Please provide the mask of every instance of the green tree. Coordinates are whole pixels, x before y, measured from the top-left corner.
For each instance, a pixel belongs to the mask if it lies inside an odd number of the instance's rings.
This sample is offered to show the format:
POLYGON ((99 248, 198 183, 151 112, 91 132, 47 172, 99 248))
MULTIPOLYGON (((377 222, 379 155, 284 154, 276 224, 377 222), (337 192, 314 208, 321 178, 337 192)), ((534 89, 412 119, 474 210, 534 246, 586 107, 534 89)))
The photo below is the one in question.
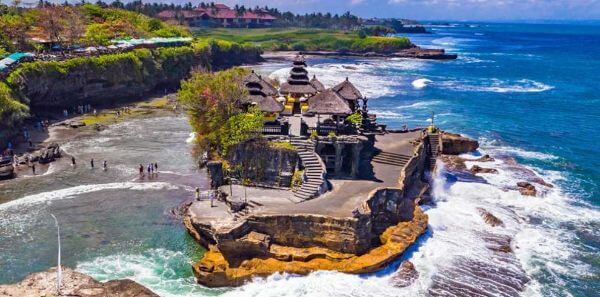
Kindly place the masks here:
POLYGON ((213 73, 207 72, 194 72, 190 79, 182 82, 178 95, 178 99, 188 110, 190 123, 197 135, 197 143, 200 152, 209 152, 212 156, 216 154, 222 156, 226 155, 227 151, 231 146, 252 136, 263 124, 264 115, 255 109, 245 110, 243 106, 242 99, 248 95, 247 91, 243 83, 243 79, 248 74, 248 70, 240 68, 234 68, 227 70, 213 73))

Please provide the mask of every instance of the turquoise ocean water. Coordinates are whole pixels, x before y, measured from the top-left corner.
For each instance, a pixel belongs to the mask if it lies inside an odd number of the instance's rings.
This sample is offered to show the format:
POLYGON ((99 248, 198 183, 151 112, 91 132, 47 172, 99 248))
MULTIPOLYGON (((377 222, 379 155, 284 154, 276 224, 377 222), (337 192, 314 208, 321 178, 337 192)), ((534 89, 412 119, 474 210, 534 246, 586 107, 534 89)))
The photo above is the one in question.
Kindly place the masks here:
MULTIPOLYGON (((496 168, 500 173, 482 175, 483 179, 473 183, 442 169, 434 186, 434 204, 425 208, 430 220, 429 231, 401 260, 411 260, 421 275, 411 287, 397 288, 390 282, 398 263, 377 274, 358 276, 329 272, 317 272, 305 277, 277 275, 234 289, 208 289, 195 284, 189 265, 203 250, 188 237, 178 219, 171 216, 170 210, 192 196, 194 186, 206 187, 205 176, 193 168, 187 139, 190 131, 184 117, 138 120, 107 129, 97 138, 68 143, 63 148, 80 159, 107 159, 111 165, 109 173, 95 172, 83 167, 65 171, 51 171, 45 176, 8 182, 0 188, 1 201, 11 201, 0 205, 0 283, 15 282, 31 272, 45 269, 53 265, 56 249, 50 212, 56 214, 63 225, 64 262, 101 280, 130 278, 143 283, 162 296, 406 296, 451 294, 465 288, 487 292, 494 296, 596 296, 600 290, 600 154, 600 24, 494 24, 458 23, 430 28, 433 34, 408 35, 416 44, 428 47, 441 47, 460 56, 455 61, 432 61, 401 59, 308 59, 309 71, 329 87, 348 77, 370 100, 369 105, 380 121, 396 128, 428 125, 433 113, 435 124, 448 131, 463 133, 480 141, 482 147, 477 154, 491 154, 497 161, 478 165, 496 168), (539 197, 523 197, 515 189, 516 182, 538 177, 555 186, 550 188, 538 185, 539 197), (136 178, 136 165, 158 160, 163 171, 156 180, 139 182, 136 178), (486 238, 508 238, 513 252, 508 256, 500 256, 488 249, 486 238), (484 208, 504 221, 504 228, 488 227, 478 214, 478 208, 484 208), (530 280, 517 291, 515 283, 523 276, 530 280)), ((270 62, 254 68, 266 75, 281 79, 288 76, 289 63, 270 62)))

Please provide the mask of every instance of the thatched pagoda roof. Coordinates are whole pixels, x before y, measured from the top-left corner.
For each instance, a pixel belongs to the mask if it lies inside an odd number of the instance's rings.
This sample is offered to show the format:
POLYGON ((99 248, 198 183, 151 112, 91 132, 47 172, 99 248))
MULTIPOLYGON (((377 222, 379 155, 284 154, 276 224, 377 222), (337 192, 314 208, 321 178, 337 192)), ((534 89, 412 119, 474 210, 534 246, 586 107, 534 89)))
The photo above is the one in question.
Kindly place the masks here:
POLYGON ((309 94, 311 95, 317 93, 317 91, 308 81, 303 83, 287 82, 282 84, 280 88, 280 93, 285 94, 309 94))
POLYGON ((332 90, 339 94, 341 97, 347 100, 355 100, 362 99, 363 97, 359 90, 346 78, 346 80, 339 84, 333 87, 332 90))
POLYGON ((250 88, 254 88, 258 85, 260 86, 260 90, 266 95, 269 96, 273 96, 277 94, 278 93, 277 89, 260 75, 256 74, 253 69, 252 71, 249 75, 244 78, 244 82, 246 86, 250 89, 250 88))
POLYGON ((308 108, 307 112, 312 113, 320 114, 339 115, 350 115, 352 111, 345 100, 338 95, 338 93, 330 89, 319 93, 308 99, 308 108))
POLYGON ((310 84, 319 92, 321 92, 325 91, 325 88, 323 84, 317 79, 315 75, 312 76, 314 77, 310 80, 310 84))
POLYGON ((302 66, 306 67, 307 65, 305 61, 304 56, 298 55, 294 58, 293 63, 295 65, 302 66))
POLYGON ((249 95, 245 98, 244 102, 250 104, 255 104, 261 111, 266 112, 280 112, 284 110, 284 106, 274 98, 261 93, 262 94, 253 94, 249 95))

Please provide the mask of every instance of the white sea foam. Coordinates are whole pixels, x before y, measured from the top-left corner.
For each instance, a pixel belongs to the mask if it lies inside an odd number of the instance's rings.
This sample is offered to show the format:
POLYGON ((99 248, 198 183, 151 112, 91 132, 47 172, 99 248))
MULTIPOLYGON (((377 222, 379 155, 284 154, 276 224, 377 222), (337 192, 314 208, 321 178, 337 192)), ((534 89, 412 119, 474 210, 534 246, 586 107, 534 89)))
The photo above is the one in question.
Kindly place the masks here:
POLYGON ((448 89, 463 91, 489 92, 500 93, 533 93, 542 92, 554 89, 553 86, 532 80, 524 79, 513 81, 505 81, 498 79, 492 79, 490 80, 482 80, 477 82, 469 81, 447 81, 436 84, 448 89))
POLYGON ((91 261, 78 263, 76 270, 89 275, 100 281, 106 281, 114 279, 131 279, 147 287, 161 296, 169 297, 174 296, 200 296, 213 295, 219 291, 204 288, 198 285, 190 272, 191 263, 188 257, 182 253, 163 249, 152 249, 140 254, 117 254, 104 257, 99 257, 91 261))
POLYGON ((196 137, 196 132, 192 132, 188 135, 190 136, 186 139, 186 143, 191 143, 195 141, 196 137))
POLYGON ((428 85, 434 81, 428 79, 422 78, 421 79, 417 79, 415 80, 411 83, 414 88, 417 89, 422 89, 426 87, 428 85))
POLYGON ((419 109, 428 108, 431 106, 441 103, 441 101, 435 100, 431 100, 429 101, 422 101, 414 103, 408 105, 404 105, 396 107, 398 109, 419 109))
POLYGON ((396 112, 379 110, 372 110, 369 112, 375 113, 379 119, 407 119, 412 117, 408 115, 404 115, 396 112))
MULTIPOLYGON (((315 75, 327 87, 331 87, 338 84, 348 77, 353 84, 355 84, 367 98, 375 98, 400 93, 399 88, 402 84, 402 77, 397 75, 390 75, 388 72, 392 70, 412 70, 424 68, 427 62, 417 61, 405 59, 391 59, 384 61, 374 60, 356 61, 352 64, 345 63, 341 64, 330 63, 311 65, 307 68, 310 76, 315 75)), ((277 79, 283 83, 289 75, 290 68, 286 67, 273 72, 268 76, 273 79, 277 79)))
POLYGON ((127 182, 120 182, 116 183, 83 185, 46 192, 26 196, 22 198, 13 200, 6 203, 0 204, 0 211, 9 209, 15 207, 43 203, 50 202, 56 200, 71 199, 83 194, 108 190, 124 190, 143 191, 150 190, 173 189, 178 188, 168 183, 160 182, 141 183, 127 182))

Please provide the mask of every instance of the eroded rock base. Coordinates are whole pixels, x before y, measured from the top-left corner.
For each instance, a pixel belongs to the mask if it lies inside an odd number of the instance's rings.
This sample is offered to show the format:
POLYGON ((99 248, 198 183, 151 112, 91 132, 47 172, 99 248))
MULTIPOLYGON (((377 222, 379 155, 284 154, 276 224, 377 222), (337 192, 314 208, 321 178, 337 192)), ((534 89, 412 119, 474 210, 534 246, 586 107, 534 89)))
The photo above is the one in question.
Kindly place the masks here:
MULTIPOLYGON (((255 277, 265 277, 277 272, 304 275, 317 270, 333 270, 341 272, 355 274, 373 272, 381 269, 393 261, 399 256, 426 231, 429 217, 416 205, 412 220, 400 223, 385 230, 380 237, 381 244, 361 255, 336 252, 326 248, 318 247, 307 247, 303 248, 282 246, 274 244, 269 246, 267 255, 246 260, 239 263, 230 263, 213 244, 200 261, 193 265, 193 270, 200 284, 210 287, 235 286, 241 285, 255 277)), ((196 230, 189 230, 192 235, 197 234, 196 230)), ((186 224, 189 229, 192 225, 186 224)))

